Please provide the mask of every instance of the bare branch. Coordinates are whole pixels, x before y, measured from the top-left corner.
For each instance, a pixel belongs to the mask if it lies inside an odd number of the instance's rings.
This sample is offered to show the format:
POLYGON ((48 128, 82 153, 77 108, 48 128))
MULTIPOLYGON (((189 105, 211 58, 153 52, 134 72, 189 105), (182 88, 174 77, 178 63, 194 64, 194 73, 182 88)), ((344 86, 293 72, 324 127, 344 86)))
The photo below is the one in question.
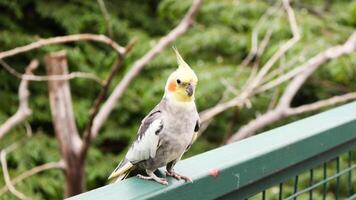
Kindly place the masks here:
POLYGON ((287 87, 285 91, 283 96, 281 97, 280 104, 289 105, 290 105, 291 102, 296 93, 300 88, 309 76, 321 65, 325 63, 330 60, 332 60, 344 55, 349 54, 355 51, 356 47, 356 32, 354 32, 344 44, 330 48, 324 52, 321 53, 309 60, 307 62, 308 67, 305 68, 305 70, 293 79, 287 87))
POLYGON ((356 99, 356 92, 351 92, 353 93, 348 93, 343 95, 331 97, 331 98, 325 100, 321 100, 316 102, 300 106, 295 108, 291 108, 286 111, 287 115, 290 116, 299 114, 312 111, 318 110, 325 107, 331 106, 349 101, 356 99))
POLYGON ((83 137, 83 141, 80 154, 81 159, 84 159, 92 139, 93 138, 93 134, 92 129, 94 120, 98 113, 101 105, 105 98, 107 94, 110 84, 112 81, 118 70, 120 69, 124 62, 124 58, 127 54, 119 54, 119 58, 118 59, 112 66, 109 74, 98 96, 95 101, 93 106, 90 110, 89 122, 87 124, 84 133, 83 137))
POLYGON ((112 47, 117 53, 122 54, 125 52, 125 48, 122 47, 116 43, 116 42, 104 35, 88 34, 73 34, 75 35, 70 35, 54 37, 45 39, 41 39, 37 41, 24 46, 18 47, 15 48, 7 51, 0 52, 0 59, 4 59, 4 58, 36 49, 43 47, 43 46, 57 44, 73 42, 78 41, 85 41, 83 40, 99 42, 106 44, 112 47))
POLYGON ((242 127, 229 139, 228 143, 234 142, 243 139, 252 135, 256 133, 256 131, 285 117, 292 115, 314 110, 327 106, 334 105, 335 103, 339 103, 354 99, 354 93, 352 93, 332 98, 327 100, 323 100, 318 102, 296 108, 291 108, 291 102, 296 94, 307 79, 315 70, 323 64, 329 61, 337 58, 343 55, 346 55, 356 51, 356 32, 354 32, 344 44, 332 47, 308 60, 302 67, 303 70, 293 78, 284 91, 282 96, 279 101, 279 102, 275 108, 271 110, 251 121, 246 125, 242 127))
MULTIPOLYGON (((347 47, 343 47, 343 49, 337 50, 338 47, 332 47, 318 54, 312 58, 310 59, 304 64, 295 68, 292 70, 265 84, 258 88, 256 92, 260 93, 273 88, 281 84, 286 81, 287 81, 301 73, 303 73, 306 69, 310 69, 314 66, 319 62, 325 62, 329 60, 330 59, 334 59, 344 54, 348 54, 348 52, 345 52, 349 48, 348 46, 352 45, 352 41, 350 42, 346 42, 347 47), (332 53, 336 53, 335 55, 332 53)), ((352 40, 353 36, 348 40, 352 40)))
POLYGON ((8 171, 6 157, 6 150, 2 150, 0 154, 1 163, 2 167, 3 174, 5 182, 6 185, 10 192, 16 196, 18 198, 23 200, 25 199, 29 199, 22 193, 17 190, 16 189, 12 183, 11 184, 11 179, 8 171))
MULTIPOLYGON (((293 56, 293 57, 288 59, 285 64, 276 69, 275 69, 267 74, 264 78, 260 85, 256 90, 259 91, 261 87, 262 87, 267 84, 265 83, 272 82, 273 79, 279 79, 281 76, 280 72, 279 72, 281 68, 284 69, 289 69, 296 65, 297 62, 304 63, 308 60, 307 59, 305 56, 306 55, 312 54, 312 51, 308 48, 312 46, 312 44, 310 45, 304 45, 303 51, 299 52, 298 55, 293 56)), ((284 72, 284 74, 290 73, 289 72, 294 73, 288 76, 291 76, 285 80, 288 80, 292 78, 300 72, 291 72, 294 70, 291 70, 288 72, 284 72)))
POLYGON ((302 66, 300 67, 294 68, 294 69, 284 74, 283 75, 278 77, 278 78, 267 83, 258 88, 256 92, 259 93, 263 92, 270 89, 274 88, 279 85, 286 81, 287 81, 294 77, 300 73, 304 71, 305 68, 302 66))
POLYGON ((106 25, 107 31, 108 34, 111 39, 113 37, 112 26, 109 13, 108 13, 104 0, 97 0, 98 3, 101 11, 104 17, 106 25))
POLYGON ((253 89, 257 87, 261 82, 264 77, 277 61, 291 48, 300 40, 300 35, 296 20, 293 9, 290 7, 289 0, 283 0, 283 5, 288 15, 288 20, 292 31, 293 37, 281 46, 277 51, 266 63, 261 69, 254 80, 251 84, 251 88, 253 89))
MULTIPOLYGON (((295 45, 300 39, 300 35, 296 20, 293 9, 290 6, 288 0, 283 0, 283 5, 288 15, 288 21, 289 21, 293 37, 281 46, 277 51, 266 63, 250 81, 248 81, 248 84, 245 84, 244 88, 239 95, 232 99, 226 102, 217 104, 217 105, 204 111, 200 113, 201 122, 209 121, 212 118, 224 111, 232 107, 239 107, 245 105, 249 101, 249 97, 256 93, 253 92, 259 87, 263 79, 269 71, 274 65, 285 53, 287 51, 295 45)), ((267 39, 265 35, 266 41, 263 43, 267 43, 267 39)))
POLYGON ((270 15, 272 15, 280 9, 280 3, 278 0, 275 5, 267 10, 258 21, 252 32, 251 41, 251 49, 249 53, 241 63, 242 66, 245 66, 249 64, 257 55, 261 55, 261 51, 265 50, 263 46, 267 45, 269 38, 271 35, 273 29, 268 29, 267 33, 266 33, 264 38, 260 45, 258 45, 258 37, 260 29, 261 24, 265 23, 265 22, 270 15))
MULTIPOLYGON (((44 171, 46 171, 52 169, 64 169, 64 163, 63 161, 59 161, 57 162, 53 162, 47 163, 34 167, 33 168, 22 173, 10 181, 13 186, 14 186, 25 179, 32 176, 44 171)), ((10 188, 6 185, 0 189, 0 196, 7 192, 9 189, 10 188)))
POLYGON ((266 48, 269 42, 273 32, 273 29, 268 29, 264 37, 261 42, 257 52, 256 53, 259 58, 262 55, 266 48))
POLYGON ((202 0, 194 0, 192 5, 180 23, 164 37, 162 37, 156 45, 142 57, 134 63, 132 67, 115 88, 111 95, 103 105, 94 120, 93 124, 92 133, 92 137, 96 137, 99 130, 123 94, 133 79, 137 76, 147 63, 148 63, 152 60, 161 52, 173 41, 187 31, 189 27, 193 24, 193 21, 202 3, 202 0))
POLYGON ((70 72, 69 74, 65 75, 57 75, 45 76, 31 75, 27 76, 27 75, 22 76, 23 79, 34 81, 42 81, 61 80, 70 80, 76 78, 80 78, 92 80, 96 82, 102 86, 104 81, 102 80, 96 75, 92 73, 82 72, 70 72))
POLYGON ((72 72, 66 75, 59 75, 45 76, 41 76, 30 74, 22 74, 17 71, 10 66, 4 61, 0 59, 0 63, 9 73, 18 78, 23 80, 32 81, 41 81, 60 80, 68 80, 76 78, 81 78, 94 80, 95 81, 101 85, 103 84, 103 81, 97 76, 95 74, 83 72, 72 72))
POLYGON ((238 93, 237 89, 226 80, 227 79, 222 78, 220 81, 225 87, 227 91, 228 92, 229 92, 235 95, 238 95, 238 93))
MULTIPOLYGON (((22 80, 20 84, 18 92, 19 100, 19 107, 16 113, 12 116, 4 123, 0 126, 0 139, 7 133, 15 126, 24 121, 31 113, 32 112, 30 108, 29 109, 28 101, 30 93, 28 89, 29 80, 22 80)), ((26 73, 24 74, 31 75, 33 71, 37 68, 38 64, 38 60, 33 60, 28 66, 26 69, 26 73)))
MULTIPOLYGON (((212 118, 213 118, 220 113, 230 108, 235 107, 241 107, 246 104, 250 105, 249 97, 250 93, 248 93, 248 88, 255 76, 257 72, 257 66, 255 65, 252 69, 250 74, 246 82, 242 88, 241 93, 234 98, 228 101, 224 102, 219 102, 214 106, 203 111, 199 113, 201 122, 204 128, 203 130, 204 130, 208 127, 208 123, 210 123, 212 118)), ((202 133, 202 131, 199 132, 202 133)))
MULTIPOLYGON (((52 80, 48 82, 48 87, 50 104, 53 121, 55 132, 61 148, 62 154, 65 155, 72 151, 79 152, 81 144, 80 136, 79 136, 75 122, 74 117, 72 102, 72 98, 71 96, 69 82, 64 80, 52 80)), ((60 52, 58 52, 47 54, 45 58, 45 62, 46 70, 48 75, 65 75, 68 73, 68 69, 65 50, 60 52)))
MULTIPOLYGON (((75 195, 83 192, 85 187, 84 176, 84 162, 79 157, 82 144, 83 143, 78 132, 75 121, 69 82, 68 80, 54 81, 48 81, 48 87, 51 112, 55 134, 59 144, 61 156, 65 164, 65 168, 64 172, 66 184, 65 185, 65 192, 64 196, 67 197, 75 195)), ((48 75, 64 75, 68 73, 67 61, 65 52, 62 51, 46 55, 45 60, 46 71, 48 75)))
POLYGON ((33 134, 31 126, 26 120, 24 124, 25 125, 26 133, 28 137, 31 137, 33 134))
POLYGON ((200 111, 200 115, 201 123, 204 123, 215 117, 217 115, 221 113, 230 108, 235 107, 239 107, 243 106, 248 99, 248 94, 245 92, 241 92, 240 95, 228 101, 222 103, 218 103, 218 104, 211 108, 209 108, 201 112, 200 111))

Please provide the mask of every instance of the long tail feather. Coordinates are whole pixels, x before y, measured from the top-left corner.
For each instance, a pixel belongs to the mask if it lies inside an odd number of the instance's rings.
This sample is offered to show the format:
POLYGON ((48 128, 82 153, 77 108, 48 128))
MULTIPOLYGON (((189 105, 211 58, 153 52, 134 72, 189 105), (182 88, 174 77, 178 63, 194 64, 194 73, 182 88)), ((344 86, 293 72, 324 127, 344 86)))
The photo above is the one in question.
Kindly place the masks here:
POLYGON ((133 169, 134 165, 126 159, 122 161, 111 174, 108 178, 108 180, 112 180, 115 179, 115 181, 114 182, 125 179, 129 174, 132 169, 133 169))
POLYGON ((132 167, 131 169, 127 170, 127 171, 116 178, 111 179, 111 183, 115 183, 123 180, 127 178, 130 174, 133 169, 132 167))

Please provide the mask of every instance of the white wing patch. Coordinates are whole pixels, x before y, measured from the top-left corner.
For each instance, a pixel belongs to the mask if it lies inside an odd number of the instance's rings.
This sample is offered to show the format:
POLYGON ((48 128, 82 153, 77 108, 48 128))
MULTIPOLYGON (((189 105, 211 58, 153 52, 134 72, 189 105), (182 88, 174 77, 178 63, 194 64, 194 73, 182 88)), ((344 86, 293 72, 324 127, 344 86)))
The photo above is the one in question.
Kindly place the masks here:
POLYGON ((162 129, 163 125, 163 121, 159 119, 155 119, 149 126, 143 136, 136 141, 135 142, 128 152, 126 156, 126 157, 130 162, 134 163, 151 158, 154 158, 156 154, 157 148, 159 141, 159 136, 158 132, 162 129))

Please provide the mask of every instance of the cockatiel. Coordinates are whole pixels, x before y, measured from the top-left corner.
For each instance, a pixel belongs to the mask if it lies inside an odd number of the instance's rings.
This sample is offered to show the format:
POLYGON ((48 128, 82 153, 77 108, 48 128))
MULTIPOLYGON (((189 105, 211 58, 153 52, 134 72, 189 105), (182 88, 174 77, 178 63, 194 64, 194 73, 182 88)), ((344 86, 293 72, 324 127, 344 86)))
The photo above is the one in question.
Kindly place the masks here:
POLYGON ((192 182, 191 178, 176 173, 173 169, 175 165, 181 158, 184 153, 189 149, 196 138, 199 127, 199 116, 196 108, 194 95, 198 80, 197 76, 187 63, 183 59, 176 48, 173 48, 176 54, 178 67, 169 77, 166 83, 164 96, 160 102, 142 121, 135 140, 129 149, 125 157, 112 173, 108 179, 116 179, 116 181, 123 180, 129 175, 132 170, 144 170, 148 176, 140 174, 136 175, 140 178, 148 180, 151 179, 166 186, 168 183, 166 179, 157 177, 154 173, 160 167, 166 166, 166 175, 173 177, 178 180, 183 180, 192 182))

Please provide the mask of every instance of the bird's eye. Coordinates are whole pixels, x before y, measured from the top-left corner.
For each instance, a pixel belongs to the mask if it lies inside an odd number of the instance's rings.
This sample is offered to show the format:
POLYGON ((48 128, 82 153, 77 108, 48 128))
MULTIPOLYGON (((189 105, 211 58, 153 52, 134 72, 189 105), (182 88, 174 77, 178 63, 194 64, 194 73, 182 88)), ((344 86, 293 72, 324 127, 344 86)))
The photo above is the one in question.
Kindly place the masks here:
POLYGON ((179 79, 177 79, 177 84, 181 84, 181 80, 179 79))

